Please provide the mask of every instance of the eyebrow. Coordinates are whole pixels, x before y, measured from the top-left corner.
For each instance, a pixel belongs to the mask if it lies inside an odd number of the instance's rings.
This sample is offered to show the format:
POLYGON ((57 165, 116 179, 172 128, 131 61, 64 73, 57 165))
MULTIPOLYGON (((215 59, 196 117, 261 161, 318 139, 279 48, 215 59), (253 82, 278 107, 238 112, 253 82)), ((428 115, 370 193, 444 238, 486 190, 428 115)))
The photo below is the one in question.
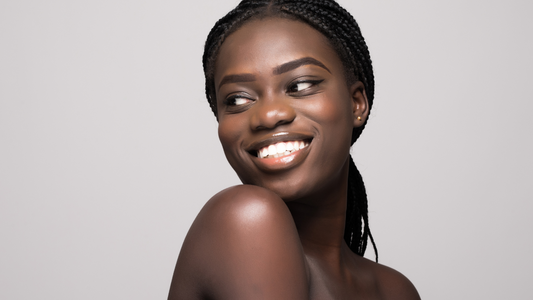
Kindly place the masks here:
POLYGON ((331 72, 324 64, 317 60, 311 57, 302 57, 304 58, 297 59, 283 64, 279 66, 274 68, 273 73, 275 75, 279 75, 286 72, 290 71, 302 66, 307 65, 315 65, 320 67, 326 70, 331 74, 331 72))
MULTIPOLYGON (((274 68, 272 73, 275 75, 279 75, 290 71, 305 65, 315 65, 320 67, 326 70, 331 74, 331 72, 324 64, 317 60, 311 57, 304 57, 283 64, 274 68)), ((255 81, 256 79, 255 75, 248 73, 244 73, 242 74, 233 74, 224 76, 219 84, 218 88, 220 89, 221 86, 228 83, 251 82, 255 81)))
POLYGON ((229 83, 248 82, 252 82, 256 80, 256 77, 252 74, 245 73, 243 74, 235 74, 224 76, 220 83, 219 84, 219 90, 222 85, 229 83))

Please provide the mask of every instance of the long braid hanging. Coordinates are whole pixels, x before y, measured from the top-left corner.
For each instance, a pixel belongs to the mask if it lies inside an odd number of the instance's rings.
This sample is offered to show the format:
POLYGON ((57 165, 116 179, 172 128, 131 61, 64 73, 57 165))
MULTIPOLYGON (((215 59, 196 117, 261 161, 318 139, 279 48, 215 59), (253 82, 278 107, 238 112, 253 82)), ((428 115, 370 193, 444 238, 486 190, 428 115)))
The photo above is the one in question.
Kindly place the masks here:
MULTIPOLYGON (((344 63, 347 82, 361 81, 364 85, 369 104, 369 112, 372 106, 374 95, 374 80, 372 64, 367 46, 358 25, 353 16, 333 0, 242 0, 237 7, 217 22, 210 32, 206 41, 203 58, 204 73, 206 81, 205 88, 207 99, 213 112, 217 116, 216 96, 214 82, 214 69, 219 50, 226 37, 235 31, 252 18, 274 16, 292 18, 305 22, 325 35, 344 63)), ((357 254, 363 256, 365 252, 369 237, 372 244, 377 262, 378 254, 374 240, 369 228, 368 217, 368 206, 366 190, 361 176, 350 155, 350 163, 348 183, 348 195, 344 239, 352 251, 357 254)), ((360 127, 354 129, 351 140, 352 144, 356 141, 367 123, 360 127)))
POLYGON ((345 234, 344 238, 351 250, 356 253, 362 256, 364 255, 367 245, 367 239, 370 238, 375 254, 376 263, 378 260, 378 251, 369 227, 368 214, 368 206, 366 190, 362 177, 353 160, 350 154, 349 176, 348 183, 348 194, 347 213, 345 227, 345 234), (354 236, 356 233, 362 237, 356 242, 354 242, 354 236))

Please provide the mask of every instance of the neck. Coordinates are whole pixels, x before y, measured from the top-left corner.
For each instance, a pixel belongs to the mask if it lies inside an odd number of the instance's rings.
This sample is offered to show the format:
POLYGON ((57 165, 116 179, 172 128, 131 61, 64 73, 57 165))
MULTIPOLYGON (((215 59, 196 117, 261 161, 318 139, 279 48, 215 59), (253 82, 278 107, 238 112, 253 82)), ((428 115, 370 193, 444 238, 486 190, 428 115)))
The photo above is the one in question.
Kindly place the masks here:
POLYGON ((349 161, 347 160, 342 170, 321 192, 317 193, 311 199, 300 199, 300 201, 292 201, 287 203, 296 225, 303 248, 306 254, 317 258, 321 257, 336 260, 342 260, 341 256, 345 253, 342 249, 347 247, 344 241, 344 234, 346 214, 349 161))

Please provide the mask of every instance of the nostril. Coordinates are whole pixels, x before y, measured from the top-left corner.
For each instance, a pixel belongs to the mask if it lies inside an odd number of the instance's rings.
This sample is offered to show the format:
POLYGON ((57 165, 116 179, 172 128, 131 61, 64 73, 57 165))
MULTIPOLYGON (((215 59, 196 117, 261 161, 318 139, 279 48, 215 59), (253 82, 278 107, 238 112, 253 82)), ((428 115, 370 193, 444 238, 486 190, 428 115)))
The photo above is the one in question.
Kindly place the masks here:
POLYGON ((273 125, 269 125, 269 124, 265 122, 263 124, 265 125, 259 125, 255 127, 255 130, 261 130, 270 129, 283 125, 291 123, 293 120, 291 119, 289 120, 279 120, 273 125))
POLYGON ((278 126, 286 124, 290 122, 291 121, 285 120, 280 120, 274 125, 277 126, 278 126))
POLYGON ((291 123, 295 119, 296 115, 295 111, 290 104, 282 99, 268 98, 269 99, 264 99, 255 105, 254 106, 254 111, 250 126, 255 130, 271 129, 278 126, 291 123))

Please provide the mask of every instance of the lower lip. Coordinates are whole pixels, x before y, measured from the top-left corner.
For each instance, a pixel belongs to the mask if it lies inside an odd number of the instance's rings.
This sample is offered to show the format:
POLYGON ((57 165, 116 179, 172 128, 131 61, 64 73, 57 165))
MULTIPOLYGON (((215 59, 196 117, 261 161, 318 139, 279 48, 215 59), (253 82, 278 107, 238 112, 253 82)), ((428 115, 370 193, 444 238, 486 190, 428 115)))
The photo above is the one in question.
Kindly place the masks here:
POLYGON ((274 172, 286 170, 291 168, 297 165, 304 160, 307 155, 309 151, 310 145, 297 151, 295 151, 287 155, 275 158, 265 158, 253 157, 253 161, 257 167, 263 171, 268 172, 274 172))

